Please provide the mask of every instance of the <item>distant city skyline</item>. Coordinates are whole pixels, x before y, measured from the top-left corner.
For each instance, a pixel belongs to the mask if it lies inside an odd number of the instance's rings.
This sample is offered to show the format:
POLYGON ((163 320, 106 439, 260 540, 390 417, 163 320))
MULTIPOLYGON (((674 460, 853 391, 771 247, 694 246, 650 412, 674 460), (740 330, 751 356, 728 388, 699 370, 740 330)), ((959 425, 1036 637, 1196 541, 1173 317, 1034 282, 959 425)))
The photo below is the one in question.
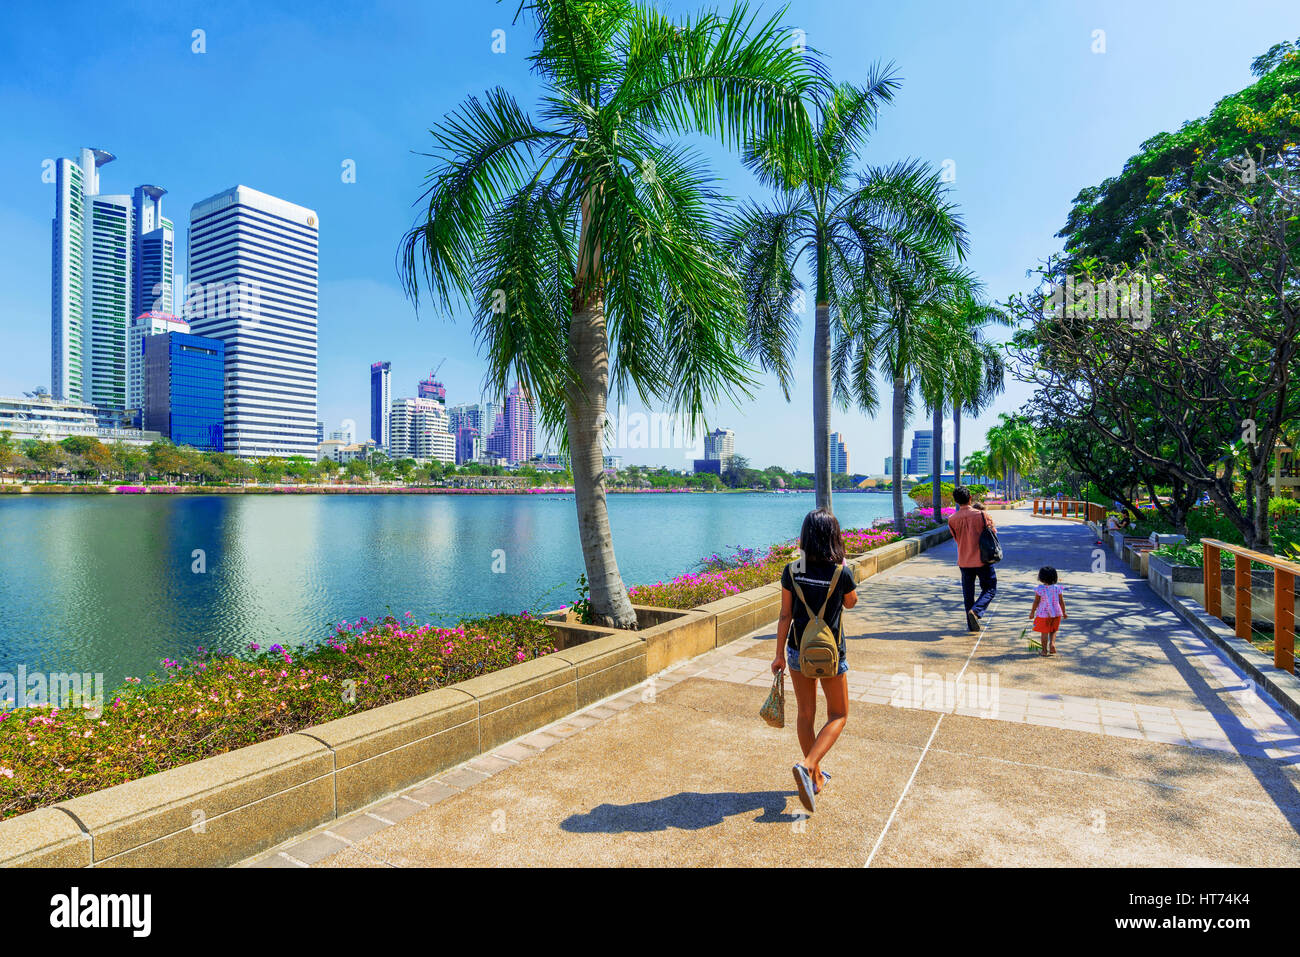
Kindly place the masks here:
MULTIPOLYGON (((8 141, 0 157, 0 231, 7 248, 0 269, 0 396, 57 386, 52 374, 50 237, 59 158, 88 143, 115 151, 118 158, 104 170, 103 188, 129 196, 137 185, 164 184, 163 209, 173 214, 235 182, 317 209, 325 225, 320 246, 318 405, 310 419, 331 434, 369 415, 364 356, 390 355, 395 379, 415 383, 445 358, 438 377, 453 404, 484 394, 484 366, 466 310, 449 320, 427 301, 415 309, 398 287, 393 260, 398 241, 414 219, 427 165, 428 127, 465 98, 501 84, 531 110, 536 103, 531 24, 513 24, 504 4, 361 7, 326 0, 309 10, 275 2, 214 8, 183 1, 156 9, 84 4, 76 16, 51 18, 39 7, 15 7, 0 42, 7 78, 0 94, 8 141), (340 62, 382 62, 362 84, 340 62), (156 117, 198 117, 202 122, 141 123, 140 103, 156 117), (205 53, 192 51, 191 32, 205 30, 205 53), (492 30, 506 33, 505 53, 493 53, 492 30), (76 49, 77 57, 49 57, 50 49, 76 49)), ((967 263, 997 300, 1024 289, 1026 269, 1061 246, 1056 236, 1078 191, 1116 174, 1147 138, 1208 112, 1217 100, 1252 83, 1249 62, 1275 43, 1300 35, 1300 5, 1244 0, 1226 20, 1209 3, 969 4, 954 1, 890 7, 795 0, 786 16, 827 59, 835 79, 860 83, 871 61, 895 61, 904 82, 861 157, 865 166, 914 156, 952 171, 951 191, 969 226, 973 246, 967 263), (1092 53, 1092 32, 1106 30, 1106 53, 1092 53), (1097 102, 1122 102, 1124 110, 1097 110, 1097 102), (1205 16, 1215 16, 1218 29, 1204 31, 1205 16)), ((738 452, 755 465, 811 470, 811 300, 801 323, 790 403, 771 376, 757 375, 753 398, 709 407, 706 427, 734 427, 738 452)), ((876 416, 833 408, 831 422, 860 464, 890 455, 888 403, 876 416)), ((700 148, 722 191, 742 201, 770 199, 730 150, 706 141, 700 148)), ((963 448, 978 449, 999 412, 1018 410, 1031 392, 1015 381, 982 415, 963 420, 963 448)), ((682 465, 680 449, 614 449, 629 464, 682 465)))

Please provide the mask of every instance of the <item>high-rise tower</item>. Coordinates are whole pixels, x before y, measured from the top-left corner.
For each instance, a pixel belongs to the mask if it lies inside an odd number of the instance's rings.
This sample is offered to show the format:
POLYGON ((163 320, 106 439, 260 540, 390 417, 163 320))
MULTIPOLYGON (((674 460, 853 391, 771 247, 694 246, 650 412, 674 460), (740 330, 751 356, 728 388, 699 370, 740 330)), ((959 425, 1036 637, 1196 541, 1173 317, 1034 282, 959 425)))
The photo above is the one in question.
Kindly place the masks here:
POLYGON ((171 222, 162 216, 161 197, 167 191, 157 186, 138 186, 133 195, 100 193, 100 168, 116 159, 105 150, 82 148, 76 160, 60 159, 56 165, 56 200, 52 231, 51 393, 57 398, 93 403, 104 414, 129 408, 129 333, 132 317, 151 311, 169 312, 173 309, 174 233, 171 222))
POLYGON ((317 387, 318 225, 316 212, 242 185, 235 186, 193 205, 189 219, 188 282, 183 316, 195 335, 217 338, 225 342, 225 451, 244 457, 305 455, 313 459, 316 451, 317 387))

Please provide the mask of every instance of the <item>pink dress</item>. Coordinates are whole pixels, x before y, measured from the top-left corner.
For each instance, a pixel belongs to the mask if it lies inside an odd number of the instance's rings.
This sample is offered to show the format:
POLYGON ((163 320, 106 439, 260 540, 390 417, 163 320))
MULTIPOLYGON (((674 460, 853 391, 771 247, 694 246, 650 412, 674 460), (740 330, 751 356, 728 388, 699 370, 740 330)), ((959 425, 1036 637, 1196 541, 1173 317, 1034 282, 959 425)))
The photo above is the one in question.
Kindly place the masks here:
POLYGON ((1035 594, 1041 599, 1035 612, 1034 630, 1043 634, 1058 631, 1063 610, 1061 603, 1061 595, 1064 587, 1059 584, 1052 585, 1040 584, 1035 587, 1035 594))

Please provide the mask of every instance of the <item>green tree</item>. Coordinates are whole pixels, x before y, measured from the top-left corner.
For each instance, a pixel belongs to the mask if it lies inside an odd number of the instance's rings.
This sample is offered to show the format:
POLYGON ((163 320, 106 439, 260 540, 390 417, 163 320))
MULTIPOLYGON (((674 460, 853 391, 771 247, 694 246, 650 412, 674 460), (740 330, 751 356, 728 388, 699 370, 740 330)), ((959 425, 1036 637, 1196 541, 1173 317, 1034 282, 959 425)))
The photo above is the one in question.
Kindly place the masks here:
POLYGON ((12 438, 12 432, 4 429, 0 434, 0 474, 8 473, 16 468, 19 460, 22 456, 12 438))
POLYGON ((428 215, 403 242, 403 276, 412 297, 423 284, 449 312, 459 298, 473 303, 478 333, 488 352, 488 379, 502 393, 513 373, 536 404, 545 431, 563 435, 573 469, 578 523, 594 620, 633 629, 638 624, 616 562, 608 520, 602 443, 609 389, 632 388, 698 423, 706 405, 743 387, 748 375, 737 342, 743 326, 737 277, 716 241, 722 203, 694 152, 672 141, 683 134, 720 134, 732 144, 760 138, 800 155, 811 142, 802 97, 819 82, 819 66, 775 19, 759 20, 740 5, 727 17, 710 14, 673 21, 649 6, 625 0, 538 0, 522 4, 537 22, 537 48, 530 59, 544 90, 536 122, 504 88, 470 99, 433 128, 435 164, 426 194, 428 215))
MULTIPOLYGON (((931 261, 920 267, 905 261, 889 268, 884 276, 854 302, 846 334, 839 341, 835 354, 837 388, 854 398, 861 409, 873 411, 876 407, 875 377, 877 373, 892 386, 891 441, 893 460, 891 482, 895 529, 905 534, 902 461, 904 427, 914 408, 914 395, 919 384, 930 394, 947 367, 951 328, 946 319, 954 299, 970 288, 970 279, 951 262, 931 261)), ((942 451, 941 433, 935 446, 942 451)))
POLYGON ((331 458, 324 458, 318 464, 320 473, 326 482, 332 482, 335 475, 339 472, 341 468, 338 462, 331 458))
POLYGON ((1295 144, 1300 126, 1300 57, 1293 44, 1279 44, 1251 64, 1257 82, 1218 101, 1207 116, 1185 123, 1173 132, 1161 132, 1144 142, 1138 155, 1130 157, 1119 174, 1079 193, 1061 233, 1073 262, 1094 258, 1113 264, 1137 264, 1145 249, 1143 233, 1155 234, 1172 212, 1176 226, 1182 228, 1194 211, 1205 213, 1216 201, 1211 192, 1198 188, 1220 173, 1225 162, 1253 156, 1264 170, 1295 144))
POLYGON ((148 463, 148 471, 155 476, 175 478, 183 473, 185 466, 185 459, 180 449, 170 441, 164 439, 153 442, 147 447, 148 463))
POLYGON ((976 450, 966 457, 964 465, 965 472, 977 479, 982 479, 988 476, 990 469, 987 452, 983 450, 976 450))
MULTIPOLYGON (((812 273, 815 304, 813 352, 813 404, 814 484, 817 507, 831 508, 829 453, 833 339, 845 312, 862 306, 882 277, 903 262, 925 277, 942 268, 950 256, 964 256, 968 242, 961 222, 937 174, 916 160, 856 173, 857 158, 875 124, 880 105, 891 100, 899 82, 889 71, 871 70, 864 87, 843 85, 816 99, 814 150, 795 153, 776 140, 762 139, 747 150, 746 163, 762 181, 778 190, 779 202, 768 209, 754 204, 744 209, 736 225, 732 244, 741 265, 748 325, 748 354, 776 374, 788 400, 800 317, 796 308, 804 287, 797 274, 798 262, 806 253, 812 273)), ((875 409, 872 375, 854 383, 865 409, 875 409)), ((840 399, 847 398, 841 382, 840 399)))
POLYGON ((344 468, 344 472, 348 479, 354 483, 362 481, 368 480, 370 475, 370 468, 368 464, 364 459, 356 458, 347 462, 344 468))
POLYGON ((285 477, 285 460, 275 456, 264 456, 253 463, 253 472, 259 482, 273 484, 278 483, 285 477))
POLYGON ((114 470, 120 472, 124 480, 134 476, 143 478, 149 462, 148 452, 144 447, 130 445, 118 440, 110 447, 114 470))
POLYGON ((284 473, 295 482, 303 482, 308 481, 312 478, 314 471, 314 463, 307 457, 300 455, 286 457, 283 464, 284 473))
POLYGON ((1037 453, 1037 437, 1032 425, 1027 418, 1000 412, 998 424, 988 429, 986 433, 989 467, 1003 476, 1004 493, 1008 499, 1019 498, 1021 476, 1035 465, 1037 453))
POLYGON ((38 473, 50 479, 55 472, 65 467, 68 460, 68 453, 56 443, 37 440, 27 440, 22 443, 23 453, 38 473))
POLYGON ((985 330, 991 326, 1008 327, 1012 322, 1004 311, 984 300, 973 291, 959 296, 953 305, 950 315, 954 333, 948 384, 946 391, 951 405, 954 429, 954 485, 961 485, 961 428, 963 412, 978 416, 1004 388, 1006 369, 1002 348, 985 338, 985 330))

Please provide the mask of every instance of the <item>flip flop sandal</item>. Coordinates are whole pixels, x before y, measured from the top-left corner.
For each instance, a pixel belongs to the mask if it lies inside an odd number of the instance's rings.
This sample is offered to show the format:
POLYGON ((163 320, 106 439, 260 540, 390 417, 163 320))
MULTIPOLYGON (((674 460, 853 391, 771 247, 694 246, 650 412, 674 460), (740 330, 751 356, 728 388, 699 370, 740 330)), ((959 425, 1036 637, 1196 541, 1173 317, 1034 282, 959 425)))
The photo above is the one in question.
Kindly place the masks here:
POLYGON ((815 812, 815 799, 816 795, 811 778, 807 768, 800 764, 795 764, 792 769, 800 801, 809 814, 815 812))
POLYGON ((821 790, 829 783, 831 776, 829 772, 822 771, 821 776, 822 780, 819 785, 814 785, 814 794, 820 794, 821 790))

